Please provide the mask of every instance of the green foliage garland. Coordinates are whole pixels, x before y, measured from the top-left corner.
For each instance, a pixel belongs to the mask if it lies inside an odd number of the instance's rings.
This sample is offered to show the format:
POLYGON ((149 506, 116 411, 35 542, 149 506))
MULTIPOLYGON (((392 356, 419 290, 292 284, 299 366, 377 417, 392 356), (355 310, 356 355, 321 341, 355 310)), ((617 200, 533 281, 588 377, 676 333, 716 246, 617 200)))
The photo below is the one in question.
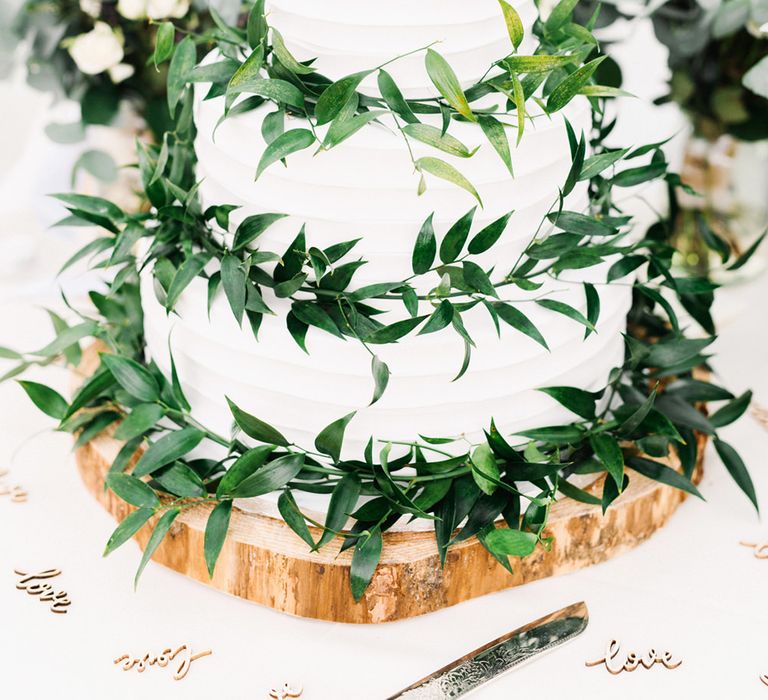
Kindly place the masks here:
MULTIPOLYGON (((668 171, 660 143, 612 151, 602 145, 612 127, 603 114, 603 99, 617 90, 593 84, 602 62, 589 30, 570 21, 573 2, 563 0, 545 23, 536 23, 541 45, 534 56, 512 54, 496 64, 495 75, 462 92, 448 64, 431 48, 425 49, 425 66, 442 98, 406 101, 387 72, 376 68, 383 99, 357 93, 363 72, 332 83, 292 57, 280 34, 268 26, 258 1, 243 29, 232 28, 220 43, 221 62, 193 67, 187 57, 192 36, 178 44, 170 60, 168 100, 175 124, 157 147, 140 147, 138 155, 149 211, 134 216, 101 198, 59 194, 72 219, 100 226, 105 234, 76 254, 68 265, 86 257, 115 273, 107 294, 91 293, 98 317, 80 314, 81 322, 69 327, 55 316, 56 340, 35 353, 0 352, 20 362, 5 378, 62 356, 76 364, 82 339, 96 337, 108 345, 99 368, 69 402, 45 385, 21 383, 32 400, 82 443, 112 425, 124 443, 106 482, 118 496, 137 508, 110 536, 107 553, 127 540, 154 516, 159 516, 136 578, 180 511, 203 504, 212 506, 205 535, 205 559, 211 574, 226 536, 233 500, 280 492, 278 508, 287 525, 314 551, 341 537, 341 550, 352 549, 351 587, 356 600, 362 597, 380 557, 383 533, 404 516, 432 520, 442 563, 451 544, 475 536, 503 566, 550 543, 543 534, 550 506, 559 494, 606 508, 629 484, 626 468, 699 496, 690 480, 697 458, 696 430, 711 435, 727 469, 757 507, 754 488, 741 458, 717 433, 745 412, 750 399, 694 377, 716 333, 709 311, 716 285, 703 278, 679 277, 672 271, 669 221, 659 220, 641 240, 630 240, 631 221, 614 201, 613 190, 663 178, 672 192, 680 180, 668 171), (383 356, 387 345, 413 333, 453 332, 467 349, 457 379, 468 369, 474 343, 461 319, 465 311, 481 304, 498 329, 503 322, 548 348, 547 340, 522 309, 532 303, 568 317, 591 334, 601 314, 595 284, 583 283, 587 314, 556 300, 531 296, 547 278, 559 279, 563 271, 591 267, 613 259, 606 283, 634 286, 624 361, 599 393, 560 385, 541 389, 578 417, 568 424, 531 429, 516 436, 501 436, 491 419, 483 442, 455 450, 463 438, 440 436, 407 443, 372 439, 358 459, 341 458, 345 430, 355 413, 339 418, 319 433, 312 446, 298 446, 263 419, 230 402, 234 426, 231 435, 219 435, 194 419, 172 361, 170 378, 145 359, 138 271, 153 262, 156 295, 170 312, 193 279, 206 278, 211 298, 224 293, 238 323, 247 318, 255 334, 271 314, 261 291, 292 301, 285 323, 301 348, 309 326, 359 342, 372 355, 372 403, 385 392, 390 373, 383 356), (462 150, 448 133, 453 120, 474 122, 509 168, 507 129, 523 135, 527 98, 554 112, 579 93, 587 94, 595 109, 592 134, 579 136, 569 129, 572 165, 559 197, 517 261, 501 275, 478 264, 473 257, 490 250, 501 237, 513 212, 480 231, 473 231, 473 208, 445 232, 435 230, 430 216, 415 234, 410 277, 356 288, 353 275, 365 261, 347 259, 357 241, 344 241, 323 250, 307 247, 302 229, 285 252, 261 249, 258 237, 283 214, 270 212, 248 217, 231 232, 229 204, 201 208, 194 172, 192 89, 194 82, 211 82, 210 94, 227 96, 227 117, 269 102, 277 107, 260 170, 301 147, 331 148, 387 111, 406 139, 422 140, 438 150, 462 150), (293 494, 298 490, 331 495, 326 522, 315 522, 300 511, 293 494), (585 213, 564 209, 564 199, 579 182, 588 182, 590 203, 585 213), (600 498, 575 486, 573 475, 607 473, 600 498), (708 334, 702 338, 686 338, 671 295, 708 334), (223 459, 198 459, 189 455, 204 441, 221 446, 223 459), (491 94, 502 95, 506 107, 490 111, 473 108, 476 99, 491 94), (309 128, 281 132, 283 112, 305 116, 309 128), (442 114, 442 133, 423 129, 418 114, 442 114), (402 306, 406 317, 391 323, 381 322, 382 306, 402 306), (684 468, 680 474, 659 461, 675 451, 684 468), (150 240, 147 255, 138 260, 132 251, 141 237, 150 240), (708 419, 697 407, 704 401, 721 403, 708 419), (431 292, 419 294, 415 279, 432 278, 431 292), (125 467, 139 447, 145 452, 129 474, 125 467), (316 541, 308 526, 323 530, 316 541)), ((445 177, 466 190, 472 186, 438 158, 414 160, 417 172, 445 177)), ((513 49, 520 44, 520 24, 511 6, 501 2, 513 49)))

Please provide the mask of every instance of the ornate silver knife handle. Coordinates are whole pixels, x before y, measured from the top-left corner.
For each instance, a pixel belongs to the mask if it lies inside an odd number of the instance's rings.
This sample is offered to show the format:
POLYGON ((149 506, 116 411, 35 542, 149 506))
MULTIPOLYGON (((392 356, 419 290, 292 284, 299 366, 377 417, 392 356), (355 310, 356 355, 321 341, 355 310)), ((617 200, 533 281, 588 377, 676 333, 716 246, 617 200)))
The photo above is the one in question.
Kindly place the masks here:
POLYGON ((538 654, 548 651, 580 634, 588 624, 588 612, 585 602, 579 602, 534 621, 484 645, 392 696, 386 700, 444 700, 461 697, 529 660, 538 654))

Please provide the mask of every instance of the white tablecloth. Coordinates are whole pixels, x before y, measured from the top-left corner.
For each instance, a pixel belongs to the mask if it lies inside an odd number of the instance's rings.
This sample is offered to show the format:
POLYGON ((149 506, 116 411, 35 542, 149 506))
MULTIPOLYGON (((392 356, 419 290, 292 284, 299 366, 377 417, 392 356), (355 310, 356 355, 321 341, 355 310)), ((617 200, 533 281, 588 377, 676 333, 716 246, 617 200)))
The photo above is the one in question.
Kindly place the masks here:
MULTIPOLYGON (((70 436, 49 431, 52 422, 33 407, 13 381, 0 386, 0 467, 11 470, 6 483, 19 483, 30 493, 27 504, 15 504, 0 496, 0 697, 115 698, 265 698, 270 687, 292 677, 305 685, 305 700, 364 700, 382 698, 470 650, 526 622, 575 601, 586 600, 592 619, 580 638, 482 689, 476 697, 505 699, 522 692, 545 697, 643 698, 654 697, 768 697, 758 675, 768 671, 768 650, 766 646, 768 564, 737 543, 742 539, 768 540, 768 534, 710 449, 701 490, 708 503, 689 498, 662 531, 632 552, 593 568, 482 598, 417 619, 378 626, 351 626, 296 619, 218 593, 150 563, 135 594, 131 583, 140 553, 132 542, 103 560, 100 553, 115 524, 82 486, 72 461, 70 436), (684 659, 681 668, 670 672, 660 666, 615 677, 603 669, 584 667, 585 660, 599 657, 612 636, 637 651, 669 649, 684 659), (169 672, 153 668, 142 674, 120 671, 111 661, 122 653, 137 654, 187 642, 196 650, 212 649, 214 655, 194 662, 187 678, 176 683, 169 672), (52 567, 63 570, 53 584, 68 591, 73 602, 67 615, 53 615, 45 604, 15 589, 14 568, 37 570, 52 567)), ((752 386, 758 400, 768 404, 768 327, 764 300, 768 297, 768 276, 754 283, 725 290, 717 310, 722 325, 716 368, 734 392, 752 386)), ((48 322, 39 306, 50 294, 17 298, 10 283, 0 287, 0 344, 33 349, 47 342, 48 322)), ((764 504, 768 504, 768 472, 764 464, 768 435, 751 416, 722 432, 743 453, 764 504)), ((44 377, 64 388, 67 379, 62 370, 49 369, 44 377)))

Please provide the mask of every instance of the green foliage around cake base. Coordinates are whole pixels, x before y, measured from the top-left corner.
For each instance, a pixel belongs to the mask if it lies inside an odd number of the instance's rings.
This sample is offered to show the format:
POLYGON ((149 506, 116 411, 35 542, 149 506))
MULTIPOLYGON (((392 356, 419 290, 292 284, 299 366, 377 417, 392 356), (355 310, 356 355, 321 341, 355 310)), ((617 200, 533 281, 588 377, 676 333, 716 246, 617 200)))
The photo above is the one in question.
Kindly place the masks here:
MULTIPOLYGON (((278 492, 280 515, 311 550, 331 545, 353 550, 351 587, 360 600, 377 566, 384 533, 403 517, 431 520, 442 563, 453 543, 475 536, 503 566, 550 543, 543 534, 551 504, 562 495, 606 508, 628 487, 627 466, 653 479, 699 496, 690 478, 697 460, 696 431, 712 436, 725 466, 756 507, 754 488, 740 456, 717 433, 747 410, 750 393, 738 397, 694 374, 707 363, 715 332, 709 309, 717 286, 705 278, 679 277, 673 271, 670 221, 662 218, 641 237, 630 237, 634 223, 614 200, 614 191, 659 179, 676 188, 680 179, 668 170, 660 142, 612 151, 603 145, 613 126, 604 116, 605 99, 617 89, 593 83, 600 56, 589 30, 569 22, 574 3, 563 0, 545 22, 536 22, 541 44, 534 56, 518 56, 519 27, 511 6, 500 5, 510 33, 511 53, 494 65, 495 75, 462 92, 448 63, 432 49, 425 49, 425 69, 441 97, 408 101, 382 66, 375 68, 383 99, 360 94, 361 72, 333 82, 293 58, 279 33, 269 27, 258 2, 244 27, 222 31, 220 63, 194 67, 190 43, 156 47, 158 62, 170 58, 168 99, 175 125, 157 146, 139 146, 138 163, 148 204, 145 213, 127 214, 109 200, 70 194, 59 195, 72 220, 100 227, 102 234, 67 264, 89 257, 94 267, 111 272, 107 292, 90 294, 96 311, 70 327, 54 316, 55 340, 35 353, 0 352, 19 363, 5 378, 61 357, 76 365, 82 341, 93 337, 106 345, 99 367, 69 401, 42 384, 21 383, 32 400, 82 444, 112 425, 125 444, 112 466, 106 485, 138 510, 121 523, 108 542, 107 553, 123 543, 153 515, 162 513, 141 563, 139 574, 179 511, 204 503, 213 505, 205 537, 205 559, 211 574, 226 536, 233 500, 278 492), (633 287, 624 361, 597 393, 565 385, 539 388, 577 417, 566 424, 540 426, 517 435, 501 435, 490 415, 483 440, 469 445, 463 436, 423 436, 417 441, 370 439, 363 454, 349 458, 343 450, 345 430, 356 414, 340 416, 317 435, 312 445, 298 445, 270 424, 270 416, 255 416, 230 401, 232 433, 218 434, 194 418, 171 356, 170 377, 145 358, 138 272, 152 266, 155 295, 170 313, 192 280, 205 279, 209 301, 223 294, 237 322, 250 324, 256 337, 262 323, 284 323, 302 349, 309 328, 358 343, 371 357, 371 402, 385 394, 390 374, 386 361, 387 346, 415 333, 446 333, 466 348, 456 381, 470 365, 475 344, 461 316, 473 306, 487 309, 488 323, 527 335, 546 351, 550 343, 525 312, 531 304, 568 318, 589 339, 600 319, 600 298, 595 283, 569 282, 562 273, 607 263, 607 284, 633 287), (263 249, 258 237, 283 214, 264 212, 230 226, 231 204, 223 202, 202 209, 194 169, 193 83, 210 81, 212 94, 226 95, 226 117, 270 102, 276 105, 268 126, 260 171, 302 147, 331 148, 383 111, 401 127, 404 139, 418 139, 438 150, 463 150, 449 132, 453 121, 472 122, 507 166, 509 144, 497 127, 524 136, 527 99, 553 112, 580 93, 588 95, 595 112, 590 134, 578 134, 567 124, 572 165, 555 201, 518 259, 484 269, 477 256, 494 248, 515 212, 477 231, 472 208, 445 231, 435 229, 431 215, 413 235, 412 275, 359 287, 354 274, 367 261, 348 258, 357 241, 340 241, 322 250, 308 246, 303 226, 285 252, 263 249), (587 312, 535 293, 550 279, 582 288, 587 312), (326 521, 318 523, 302 513, 293 494, 303 491, 330 495, 326 521), (582 490, 573 482, 574 475, 607 473, 600 497, 582 490), (590 205, 583 211, 568 211, 564 200, 580 182, 588 187, 590 205), (262 292, 267 289, 292 305, 286 318, 275 318, 262 292), (706 333, 687 335, 677 310, 681 304, 706 333), (502 97, 505 105, 494 112, 478 109, 475 101, 490 94, 502 97), (283 114, 305 118, 308 128, 282 132, 283 114), (220 458, 196 459, 195 449, 206 442, 218 447, 220 458), (436 133, 419 120, 426 113, 440 114, 444 128, 436 133), (672 452, 680 456, 682 474, 661 463, 672 452), (403 317, 386 323, 384 304, 400 308, 403 317), (698 409, 702 401, 718 404, 709 418, 698 409), (147 238, 147 253, 137 259, 134 244, 147 238), (138 448, 144 453, 130 471, 127 466, 138 448), (312 537, 308 524, 323 530, 318 541, 312 537), (328 123, 324 138, 316 129, 328 123)), ((471 192, 472 184, 435 158, 413 162, 418 175, 440 176, 471 192)))

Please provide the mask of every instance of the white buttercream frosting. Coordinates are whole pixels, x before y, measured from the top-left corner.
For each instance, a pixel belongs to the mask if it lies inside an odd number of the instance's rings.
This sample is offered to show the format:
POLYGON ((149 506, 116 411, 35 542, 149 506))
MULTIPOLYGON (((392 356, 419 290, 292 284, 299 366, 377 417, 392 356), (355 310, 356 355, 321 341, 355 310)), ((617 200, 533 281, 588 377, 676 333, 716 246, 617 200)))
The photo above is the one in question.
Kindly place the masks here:
MULTIPOLYGON (((381 401, 368 407, 373 390, 369 353, 354 339, 344 341, 311 327, 307 336, 308 355, 297 346, 284 325, 289 303, 264 293, 276 316, 264 318, 257 341, 248 327, 239 329, 221 292, 207 317, 205 280, 196 279, 180 298, 176 314, 169 316, 154 297, 148 274, 142 284, 149 353, 168 372, 168 338, 170 333, 179 374, 198 420, 225 434, 232 424, 224 396, 276 427, 295 443, 311 448, 318 432, 336 418, 358 411, 346 432, 343 456, 360 458, 370 435, 383 440, 417 440, 419 436, 462 436, 479 442, 492 417, 503 434, 565 422, 574 416, 538 388, 564 384, 592 390, 604 387, 610 369, 623 361, 623 333, 632 294, 627 286, 604 286, 607 263, 549 281, 536 293, 505 287, 501 297, 516 302, 547 338, 550 351, 502 322, 500 338, 487 311, 480 305, 462 316, 477 346, 465 376, 452 383, 463 359, 463 342, 451 329, 375 348, 393 373, 381 401), (598 283, 602 309, 597 332, 584 341, 584 326, 534 304, 544 294, 587 312, 582 280, 598 283)), ((405 278, 410 274, 412 249, 422 223, 432 212, 438 237, 475 203, 470 193, 427 174, 428 191, 420 198, 416 193, 418 175, 393 124, 369 125, 332 150, 315 154, 313 148, 287 157, 287 168, 277 162, 254 181, 257 164, 266 146, 261 134, 261 121, 275 107, 267 106, 227 120, 212 134, 224 108, 222 97, 203 101, 207 86, 200 86, 195 103, 198 166, 203 204, 239 204, 232 216, 233 227, 247 215, 268 212, 288 213, 257 240, 261 249, 283 253, 304 224, 308 246, 322 247, 361 237, 351 256, 370 261, 359 270, 351 287, 405 278)), ((378 63, 386 56, 443 39, 442 51, 465 83, 478 79, 490 63, 509 52, 509 40, 496 0, 426 0, 378 4, 349 0, 318 3, 307 0, 272 0, 270 20, 299 59, 318 56, 317 66, 334 78, 378 63)), ((542 218, 554 203, 572 162, 563 119, 568 118, 578 133, 591 127, 588 100, 578 98, 550 119, 540 114, 529 121, 521 144, 513 149, 514 179, 476 125, 452 122, 449 132, 470 147, 481 146, 472 158, 456 158, 414 142, 415 157, 436 155, 456 166, 476 187, 485 205, 476 212, 473 233, 513 209, 505 235, 477 261, 498 276, 507 272, 535 234, 542 218)), ((403 69, 404 79, 416 90, 428 84, 422 58, 403 69)), ((404 316, 403 304, 374 303, 388 312, 378 319, 387 324, 404 316)), ((587 203, 583 182, 570 196, 566 208, 579 210, 587 203)), ((529 24, 532 19, 532 2, 516 5, 529 24)), ((466 441, 445 449, 465 451, 466 441)), ((298 118, 285 128, 302 127, 298 118)))

